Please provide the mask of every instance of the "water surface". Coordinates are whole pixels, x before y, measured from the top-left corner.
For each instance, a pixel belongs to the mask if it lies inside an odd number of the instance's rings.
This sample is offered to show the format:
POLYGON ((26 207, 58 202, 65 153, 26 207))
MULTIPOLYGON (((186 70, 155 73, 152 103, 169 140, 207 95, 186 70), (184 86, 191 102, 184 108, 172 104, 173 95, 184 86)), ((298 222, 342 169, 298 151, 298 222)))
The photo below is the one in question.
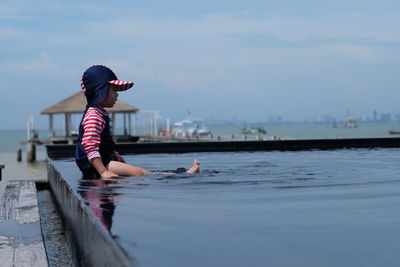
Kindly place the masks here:
POLYGON ((132 155, 126 156, 127 161, 150 170, 173 170, 179 167, 189 167, 194 157, 200 159, 202 171, 199 175, 178 174, 174 175, 152 175, 119 179, 113 182, 82 180, 72 160, 60 160, 55 163, 71 185, 77 190, 94 213, 127 252, 137 258, 141 266, 379 266, 399 266, 400 236, 400 149, 343 149, 331 151, 210 153, 132 155))

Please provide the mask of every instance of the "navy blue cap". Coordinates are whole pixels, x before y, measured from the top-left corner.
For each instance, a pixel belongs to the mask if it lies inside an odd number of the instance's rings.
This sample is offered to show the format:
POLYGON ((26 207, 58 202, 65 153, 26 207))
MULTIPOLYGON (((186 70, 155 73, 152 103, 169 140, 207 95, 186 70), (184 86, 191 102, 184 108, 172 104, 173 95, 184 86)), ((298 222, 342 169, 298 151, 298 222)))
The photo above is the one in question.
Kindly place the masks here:
POLYGON ((82 76, 81 85, 82 89, 85 94, 89 106, 93 106, 98 104, 105 100, 108 96, 109 89, 109 85, 112 84, 114 85, 117 91, 123 91, 131 88, 134 84, 133 82, 119 81, 113 71, 107 67, 102 65, 94 65, 86 70, 82 76))

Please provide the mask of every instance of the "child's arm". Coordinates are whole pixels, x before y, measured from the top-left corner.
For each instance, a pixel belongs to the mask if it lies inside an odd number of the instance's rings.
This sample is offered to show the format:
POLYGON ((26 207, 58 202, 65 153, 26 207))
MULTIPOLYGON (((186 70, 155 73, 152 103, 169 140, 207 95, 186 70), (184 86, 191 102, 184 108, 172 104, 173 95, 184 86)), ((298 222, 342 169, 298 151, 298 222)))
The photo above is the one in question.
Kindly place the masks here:
POLYGON ((101 176, 101 178, 105 179, 114 177, 118 177, 118 175, 108 170, 107 169, 104 165, 101 159, 102 158, 95 158, 91 161, 92 165, 101 176))

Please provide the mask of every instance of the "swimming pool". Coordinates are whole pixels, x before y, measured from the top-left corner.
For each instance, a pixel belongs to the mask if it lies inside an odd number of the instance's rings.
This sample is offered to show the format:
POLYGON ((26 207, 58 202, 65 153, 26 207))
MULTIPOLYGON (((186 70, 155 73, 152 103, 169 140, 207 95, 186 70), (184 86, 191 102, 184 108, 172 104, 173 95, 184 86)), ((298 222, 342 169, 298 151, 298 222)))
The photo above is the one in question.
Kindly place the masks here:
POLYGON ((180 174, 174 175, 152 175, 124 178, 111 182, 81 180, 80 173, 71 159, 54 160, 54 164, 70 186, 75 189, 103 225, 126 252, 136 258, 140 266, 379 266, 399 266, 400 236, 400 149, 338 149, 340 150, 284 152, 274 151, 268 152, 204 153, 125 155, 127 162, 151 170, 173 170, 179 167, 189 167, 195 157, 200 160, 202 171, 197 175, 180 174))

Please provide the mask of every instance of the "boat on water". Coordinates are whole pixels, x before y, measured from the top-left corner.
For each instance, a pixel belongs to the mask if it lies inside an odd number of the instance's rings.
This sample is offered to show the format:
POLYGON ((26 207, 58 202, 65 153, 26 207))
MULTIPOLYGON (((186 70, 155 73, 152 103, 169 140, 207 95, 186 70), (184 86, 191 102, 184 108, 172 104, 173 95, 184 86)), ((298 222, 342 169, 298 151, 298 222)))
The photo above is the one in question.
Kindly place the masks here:
POLYGON ((353 119, 349 119, 347 120, 343 123, 338 122, 334 121, 332 124, 333 128, 358 128, 358 121, 353 119))
POLYGON ((198 136, 200 136, 198 137, 211 135, 211 131, 206 128, 201 120, 181 120, 183 121, 175 122, 172 127, 171 134, 171 135, 175 136, 184 137, 194 137, 198 136))
POLYGON ((400 135, 400 131, 392 130, 388 130, 389 134, 394 135, 400 135))
POLYGON ((248 135, 249 134, 266 134, 267 132, 265 128, 261 126, 257 126, 259 127, 245 127, 241 128, 241 133, 244 134, 248 135))

